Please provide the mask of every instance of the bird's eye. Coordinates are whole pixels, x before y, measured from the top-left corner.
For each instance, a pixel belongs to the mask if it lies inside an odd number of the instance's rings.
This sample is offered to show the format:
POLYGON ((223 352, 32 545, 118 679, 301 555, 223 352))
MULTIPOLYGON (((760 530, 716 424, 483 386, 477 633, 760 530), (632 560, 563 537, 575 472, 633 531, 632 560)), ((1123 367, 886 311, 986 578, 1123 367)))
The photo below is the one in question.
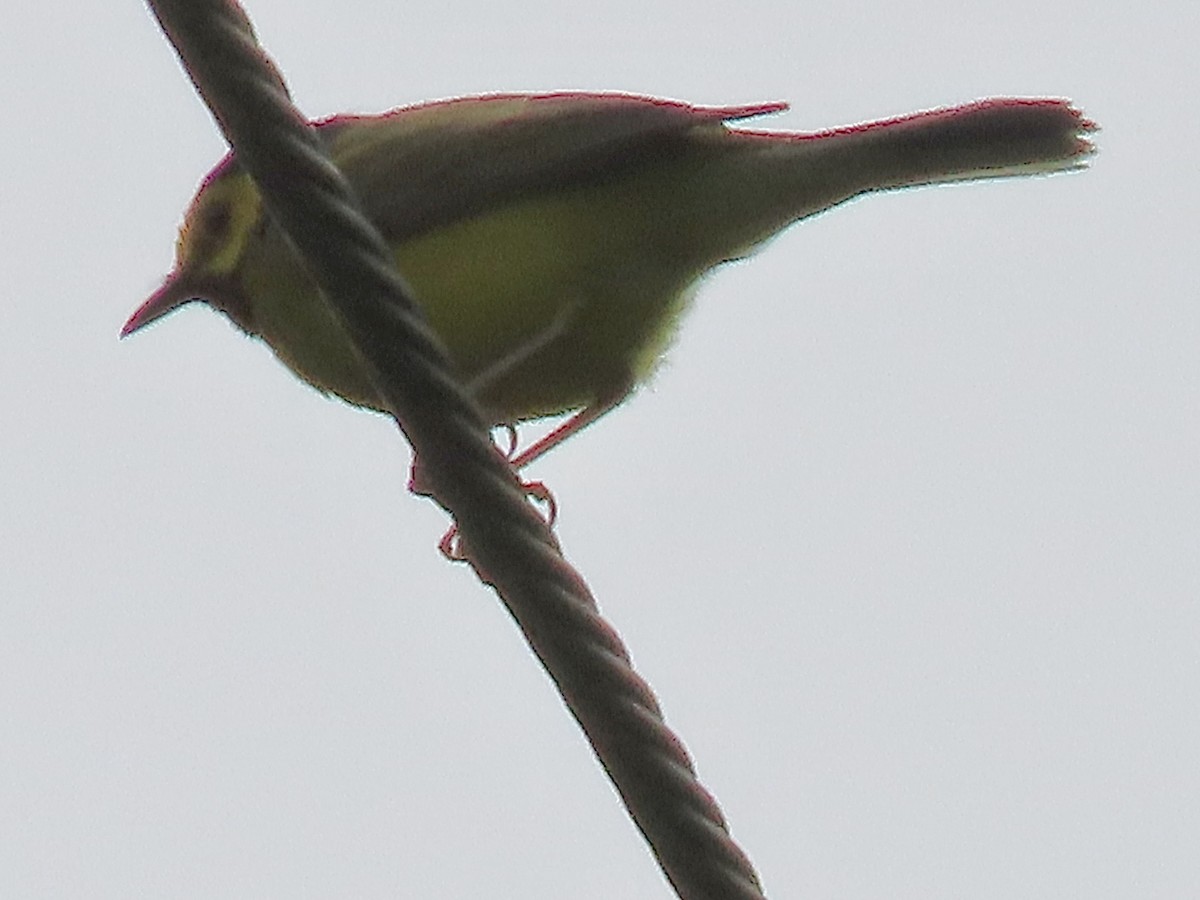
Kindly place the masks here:
POLYGON ((200 230, 208 240, 218 244, 224 241, 229 229, 231 220, 231 211, 228 204, 221 203, 204 210, 200 226, 200 230))

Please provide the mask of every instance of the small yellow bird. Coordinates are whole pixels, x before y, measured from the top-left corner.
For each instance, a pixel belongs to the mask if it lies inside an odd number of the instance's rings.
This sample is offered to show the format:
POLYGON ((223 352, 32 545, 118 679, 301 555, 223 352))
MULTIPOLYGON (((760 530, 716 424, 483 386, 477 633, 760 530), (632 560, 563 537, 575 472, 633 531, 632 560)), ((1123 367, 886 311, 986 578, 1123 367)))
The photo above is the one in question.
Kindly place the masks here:
MULTIPOLYGON (((713 267, 746 256, 787 225, 868 192, 926 184, 1080 169, 1093 149, 1085 135, 1096 127, 1065 101, 1047 99, 998 99, 812 134, 743 130, 727 123, 785 109, 784 103, 708 108, 648 97, 613 94, 560 93, 541 95, 500 94, 427 103, 375 116, 337 116, 314 126, 391 248, 429 322, 490 422, 500 426, 574 411, 570 421, 513 460, 521 465, 619 403, 653 371, 698 280, 713 267)), ((226 314, 243 331, 262 338, 297 375, 319 389, 371 410, 384 408, 359 359, 285 235, 266 213, 255 185, 230 154, 206 176, 183 221, 173 273, 124 325, 123 337, 192 300, 202 300, 226 314)))

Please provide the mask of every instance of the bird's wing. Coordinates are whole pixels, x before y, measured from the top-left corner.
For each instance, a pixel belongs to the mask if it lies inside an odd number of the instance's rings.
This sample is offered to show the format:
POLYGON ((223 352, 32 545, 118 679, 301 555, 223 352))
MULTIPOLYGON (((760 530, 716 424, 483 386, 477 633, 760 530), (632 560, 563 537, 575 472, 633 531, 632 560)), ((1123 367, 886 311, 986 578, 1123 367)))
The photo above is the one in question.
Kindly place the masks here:
POLYGON ((395 243, 506 204, 543 193, 603 184, 641 166, 669 160, 689 147, 688 138, 697 128, 782 110, 787 104, 771 103, 737 107, 695 107, 675 102, 631 95, 566 93, 545 95, 494 95, 437 102, 397 110, 380 116, 342 116, 317 124, 336 162, 354 186, 368 214, 390 242, 395 243))

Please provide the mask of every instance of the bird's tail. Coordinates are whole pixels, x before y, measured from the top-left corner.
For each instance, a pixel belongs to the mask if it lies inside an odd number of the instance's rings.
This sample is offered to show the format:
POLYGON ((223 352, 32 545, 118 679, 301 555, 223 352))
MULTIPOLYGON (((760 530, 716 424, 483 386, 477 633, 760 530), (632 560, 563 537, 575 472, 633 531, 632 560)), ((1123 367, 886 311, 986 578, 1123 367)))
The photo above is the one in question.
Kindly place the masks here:
POLYGON ((1087 137, 1097 127, 1065 100, 1000 98, 811 134, 730 129, 730 133, 747 153, 738 154, 740 185, 725 196, 725 219, 743 224, 747 248, 791 222, 815 214, 864 193, 919 185, 1059 172, 1082 168, 1095 149, 1087 137))
POLYGON ((931 111, 812 135, 794 135, 795 144, 820 143, 839 150, 856 164, 849 167, 859 180, 859 192, 931 183, 1057 172, 1081 168, 1095 149, 1086 136, 1097 127, 1066 101, 1053 99, 990 99, 959 107, 931 111))

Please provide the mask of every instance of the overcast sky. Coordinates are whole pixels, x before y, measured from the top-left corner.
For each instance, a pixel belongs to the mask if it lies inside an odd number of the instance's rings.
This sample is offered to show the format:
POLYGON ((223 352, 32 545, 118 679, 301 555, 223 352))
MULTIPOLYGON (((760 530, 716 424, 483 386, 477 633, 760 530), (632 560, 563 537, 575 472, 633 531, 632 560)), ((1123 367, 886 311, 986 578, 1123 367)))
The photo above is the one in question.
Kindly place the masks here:
MULTIPOLYGON (((1197 279, 1199 16, 1195 3, 1097 5, 1083 2, 609 3, 450 0, 424 5, 258 0, 249 11, 306 113, 371 112, 428 98, 496 90, 612 89, 721 105, 787 99, 793 110, 763 125, 806 131, 994 95, 1069 95, 1103 126, 1095 165, 1083 175, 916 191, 858 201, 788 231, 755 258, 710 277, 657 379, 617 413, 535 466, 560 502, 559 535, 660 698, 774 898, 1174 898, 1200 895, 1200 553, 1200 300, 1197 279)), ((225 146, 151 17, 137 2, 20 4, 0 32, 0 107, 9 122, 0 152, 0 897, 376 897, 669 898, 670 891, 569 715, 495 597, 434 549, 446 523, 437 508, 404 493, 409 451, 386 420, 320 397, 217 315, 195 306, 122 343, 117 329, 169 269, 180 213, 225 146)))

